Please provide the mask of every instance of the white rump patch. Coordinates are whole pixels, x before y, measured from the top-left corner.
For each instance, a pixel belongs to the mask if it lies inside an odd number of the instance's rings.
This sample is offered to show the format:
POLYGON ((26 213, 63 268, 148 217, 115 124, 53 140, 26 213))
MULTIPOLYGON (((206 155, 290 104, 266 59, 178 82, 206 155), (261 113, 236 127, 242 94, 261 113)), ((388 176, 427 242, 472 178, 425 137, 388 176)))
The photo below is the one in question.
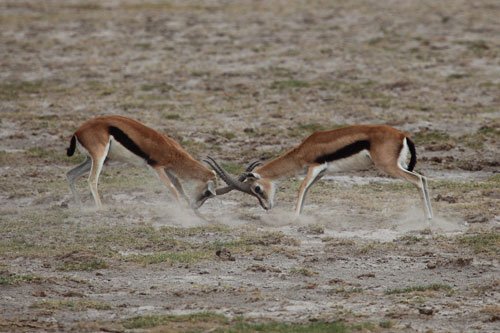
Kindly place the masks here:
POLYGON ((403 140, 403 148, 402 148, 398 158, 398 163, 399 167, 405 170, 409 169, 407 163, 409 150, 406 137, 403 140))

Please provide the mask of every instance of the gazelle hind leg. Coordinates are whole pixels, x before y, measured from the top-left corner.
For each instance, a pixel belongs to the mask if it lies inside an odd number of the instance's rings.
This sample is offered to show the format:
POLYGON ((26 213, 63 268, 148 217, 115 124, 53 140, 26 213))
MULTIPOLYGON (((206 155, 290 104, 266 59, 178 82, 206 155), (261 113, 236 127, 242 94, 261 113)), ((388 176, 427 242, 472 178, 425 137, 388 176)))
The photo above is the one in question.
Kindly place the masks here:
POLYGON ((326 165, 316 165, 318 166, 309 167, 306 176, 300 186, 299 193, 296 205, 296 210, 295 212, 297 216, 301 214, 306 196, 309 189, 313 184, 323 176, 326 170, 326 165))
POLYGON ((430 216, 429 219, 432 219, 433 215, 432 207, 429 194, 428 187, 427 179, 425 176, 421 176, 422 184, 424 190, 425 200, 426 198, 426 203, 429 215, 430 216))
POLYGON ((429 220, 433 218, 431 204, 428 195, 427 187, 427 183, 423 176, 415 172, 406 170, 402 166, 398 165, 398 167, 383 170, 389 174, 397 178, 403 179, 415 185, 420 191, 421 196, 424 207, 427 217, 429 220))
POLYGON ((75 184, 76 180, 84 174, 91 170, 92 161, 90 157, 87 156, 86 160, 84 162, 67 172, 66 176, 73 196, 77 205, 81 206, 81 201, 79 196, 76 190, 75 184))
POLYGON ((92 164, 90 173, 88 181, 90 188, 92 194, 97 208, 102 208, 102 204, 98 192, 97 186, 99 177, 105 160, 108 153, 110 144, 108 143, 101 154, 95 154, 92 158, 92 164))

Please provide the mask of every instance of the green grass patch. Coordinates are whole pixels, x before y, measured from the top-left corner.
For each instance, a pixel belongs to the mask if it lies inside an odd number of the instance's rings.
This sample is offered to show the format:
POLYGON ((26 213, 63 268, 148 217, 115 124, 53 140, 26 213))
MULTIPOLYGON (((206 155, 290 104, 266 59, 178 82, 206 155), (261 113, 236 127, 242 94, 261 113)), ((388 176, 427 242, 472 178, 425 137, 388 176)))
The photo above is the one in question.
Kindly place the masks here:
POLYGON ((454 73, 447 76, 448 81, 449 80, 457 80, 470 77, 470 75, 466 73, 454 73))
POLYGON ((222 315, 210 312, 202 312, 183 315, 153 315, 132 317, 122 322, 123 326, 128 329, 146 329, 165 325, 171 323, 184 323, 188 324, 201 323, 222 324, 228 323, 228 319, 222 315))
POLYGON ((181 263, 188 264, 193 263, 207 259, 213 256, 213 253, 201 250, 199 251, 163 252, 148 254, 133 255, 128 257, 129 260, 135 262, 145 265, 163 263, 173 264, 176 263, 181 263))
POLYGON ((363 289, 359 287, 336 287, 327 292, 329 295, 340 294, 346 296, 353 294, 362 293, 363 291, 363 289))
POLYGON ((315 123, 310 123, 300 124, 294 127, 288 129, 288 135, 291 137, 299 137, 304 138, 309 135, 317 131, 331 130, 339 128, 346 126, 344 125, 332 123, 317 123, 313 122, 315 123))
POLYGON ((394 324, 391 320, 383 320, 379 322, 379 326, 382 328, 391 328, 395 325, 394 324))
POLYGON ((141 85, 140 89, 143 91, 147 92, 156 90, 160 92, 165 93, 173 89, 174 87, 171 85, 164 82, 159 82, 161 83, 153 83, 145 84, 141 85))
POLYGON ((488 190, 497 189, 500 183, 500 175, 495 175, 484 181, 465 181, 437 180, 430 180, 429 184, 432 189, 440 189, 459 192, 464 193, 472 191, 481 190, 488 190))
MULTIPOLYGON (((165 227, 157 228, 147 225, 113 225, 86 223, 85 219, 93 219, 97 213, 90 213, 76 218, 83 223, 74 223, 74 212, 66 209, 51 208, 42 214, 37 210, 27 210, 20 214, 0 216, 0 232, 3 236, 0 240, 0 256, 9 257, 21 257, 36 258, 59 257, 59 270, 91 270, 105 268, 105 258, 125 259, 119 252, 147 253, 156 254, 142 259, 146 262, 153 261, 189 262, 203 257, 200 252, 213 249, 213 245, 209 242, 202 243, 190 242, 184 238, 207 233, 219 235, 228 233, 230 228, 218 225, 187 228, 165 227), (181 255, 166 255, 160 253, 184 253, 181 255)), ((106 212, 102 214, 115 214, 114 212, 106 212)), ((121 211, 116 214, 126 214, 121 211)))
POLYGON ((445 132, 441 131, 430 130, 426 129, 427 130, 422 130, 414 134, 412 139, 416 142, 414 143, 423 144, 436 143, 448 141, 451 139, 450 135, 445 132))
POLYGON ((73 163, 73 158, 67 156, 64 150, 59 151, 51 149, 47 149, 42 147, 31 147, 26 150, 26 156, 33 158, 48 160, 58 162, 73 163))
POLYGON ((234 139, 236 136, 237 135, 233 132, 229 131, 222 131, 214 130, 210 133, 213 135, 223 137, 229 140, 234 139))
POLYGON ((29 274, 25 275, 21 275, 9 273, 4 272, 0 271, 0 286, 13 285, 18 285, 24 283, 40 283, 43 279, 40 277, 33 275, 29 274))
POLYGON ((244 166, 236 163, 230 162, 224 162, 220 164, 227 172, 233 175, 240 175, 244 170, 245 169, 244 166))
POLYGON ((500 126, 483 126, 474 133, 467 134, 460 137, 460 141, 464 143, 468 147, 474 149, 480 149, 484 147, 485 143, 487 143, 489 139, 500 139, 500 126))
POLYGON ((286 235, 279 231, 266 231, 266 232, 246 234, 240 238, 241 242, 246 245, 259 245, 263 246, 278 245, 278 244, 285 245, 298 245, 299 241, 293 238, 286 235))
POLYGON ((90 271, 108 268, 108 264, 104 260, 96 258, 85 260, 78 262, 65 262, 57 266, 57 270, 62 271, 90 271))
POLYGON ((489 233, 484 233, 475 235, 471 235, 463 236, 458 238, 458 242, 461 246, 465 246, 472 249, 475 253, 479 254, 483 254, 495 256, 500 256, 500 233, 493 231, 489 233))
POLYGON ((99 81, 95 81, 91 80, 92 81, 86 81, 86 83, 87 89, 101 96, 107 96, 112 94, 117 90, 115 87, 107 85, 108 84, 99 81))
POLYGON ((367 326, 372 327, 372 325, 364 324, 351 325, 351 326, 341 322, 330 322, 332 323, 325 322, 303 323, 281 323, 277 322, 263 323, 246 323, 242 322, 231 325, 233 326, 223 329, 217 330, 214 332, 235 333, 271 332, 274 333, 345 333, 355 331, 361 331, 368 328, 367 326))
POLYGON ((259 323, 249 322, 242 318, 238 318, 231 320, 223 315, 210 312, 201 312, 192 314, 180 315, 156 315, 132 317, 123 321, 122 324, 126 329, 149 329, 161 326, 167 331, 186 332, 198 332, 207 331, 219 333, 248 333, 261 332, 284 333, 346 333, 356 331, 374 330, 376 326, 370 323, 348 324, 341 322, 328 322, 294 323, 270 322, 259 323))
POLYGON ((290 273, 293 275, 300 275, 308 277, 311 277, 319 274, 316 272, 304 267, 295 267, 290 269, 290 273))
POLYGON ((34 94, 38 94, 42 92, 44 84, 44 82, 39 80, 40 81, 24 81, 8 82, 0 83, 0 100, 13 100, 18 98, 24 95, 34 94))
POLYGON ((169 120, 180 120, 183 118, 178 114, 172 113, 168 113, 164 112, 166 113, 162 113, 162 118, 169 120))
POLYGON ((195 155, 199 155, 201 152, 209 150, 207 144, 204 143, 204 142, 192 140, 190 139, 183 139, 180 143, 182 147, 184 147, 190 154, 195 155))
POLYGON ((417 292, 434 291, 445 291, 449 293, 453 291, 452 287, 448 285, 444 284, 434 283, 435 284, 423 285, 411 286, 403 288, 398 288, 390 289, 386 290, 385 294, 389 295, 396 294, 404 294, 417 292))
POLYGON ((310 86, 310 83, 306 81, 290 79, 288 80, 280 80, 272 82, 271 86, 269 87, 272 89, 282 90, 291 89, 295 89, 306 88, 310 86))
POLYGON ((457 44, 464 45, 468 50, 477 55, 481 55, 487 51, 490 50, 490 47, 486 41, 482 40, 461 40, 463 41, 458 41, 457 44))
POLYGON ((85 311, 90 309, 99 310, 110 310, 112 307, 108 304, 104 302, 97 301, 91 300, 49 300, 33 303, 30 308, 44 309, 49 310, 65 310, 78 312, 81 311, 85 311))
POLYGON ((402 236, 396 239, 395 242, 400 243, 402 243, 406 245, 412 245, 421 242, 423 239, 423 237, 421 237, 414 235, 404 235, 406 236, 402 236))

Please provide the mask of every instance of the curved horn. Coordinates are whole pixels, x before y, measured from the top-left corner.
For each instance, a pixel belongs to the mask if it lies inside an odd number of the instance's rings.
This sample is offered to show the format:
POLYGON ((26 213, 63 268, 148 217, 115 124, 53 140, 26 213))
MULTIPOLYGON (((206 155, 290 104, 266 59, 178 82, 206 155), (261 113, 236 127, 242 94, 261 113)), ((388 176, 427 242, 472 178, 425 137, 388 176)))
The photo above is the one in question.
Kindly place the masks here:
MULTIPOLYGON (((206 157, 208 158, 203 161, 211 166, 214 170, 224 181, 228 186, 246 193, 254 195, 250 188, 249 184, 245 183, 238 179, 236 179, 228 174, 214 159, 209 156, 206 157)), ((216 190, 217 195, 222 194, 229 192, 230 189, 223 188, 216 190)))
MULTIPOLYGON (((254 171, 253 170, 254 168, 258 166, 264 164, 261 161, 257 160, 254 161, 248 164, 248 166, 247 166, 245 171, 248 172, 254 171)), ((241 176, 240 177, 241 179, 241 176)))

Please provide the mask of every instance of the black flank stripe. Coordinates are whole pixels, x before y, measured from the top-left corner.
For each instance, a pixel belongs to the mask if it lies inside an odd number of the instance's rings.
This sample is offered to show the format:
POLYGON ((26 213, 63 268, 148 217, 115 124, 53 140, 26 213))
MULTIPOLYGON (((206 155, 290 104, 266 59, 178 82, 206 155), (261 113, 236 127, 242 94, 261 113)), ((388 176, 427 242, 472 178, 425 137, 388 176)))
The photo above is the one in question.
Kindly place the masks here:
POLYGON ((118 128, 110 125, 109 129, 109 133, 121 144, 130 151, 136 155, 142 158, 150 165, 154 165, 158 163, 147 154, 133 141, 121 130, 118 128))
POLYGON ((330 162, 341 159, 346 158, 358 153, 363 150, 370 150, 370 142, 366 140, 360 140, 362 141, 357 141, 342 148, 334 152, 319 157, 314 161, 317 163, 322 164, 326 162, 330 162))

